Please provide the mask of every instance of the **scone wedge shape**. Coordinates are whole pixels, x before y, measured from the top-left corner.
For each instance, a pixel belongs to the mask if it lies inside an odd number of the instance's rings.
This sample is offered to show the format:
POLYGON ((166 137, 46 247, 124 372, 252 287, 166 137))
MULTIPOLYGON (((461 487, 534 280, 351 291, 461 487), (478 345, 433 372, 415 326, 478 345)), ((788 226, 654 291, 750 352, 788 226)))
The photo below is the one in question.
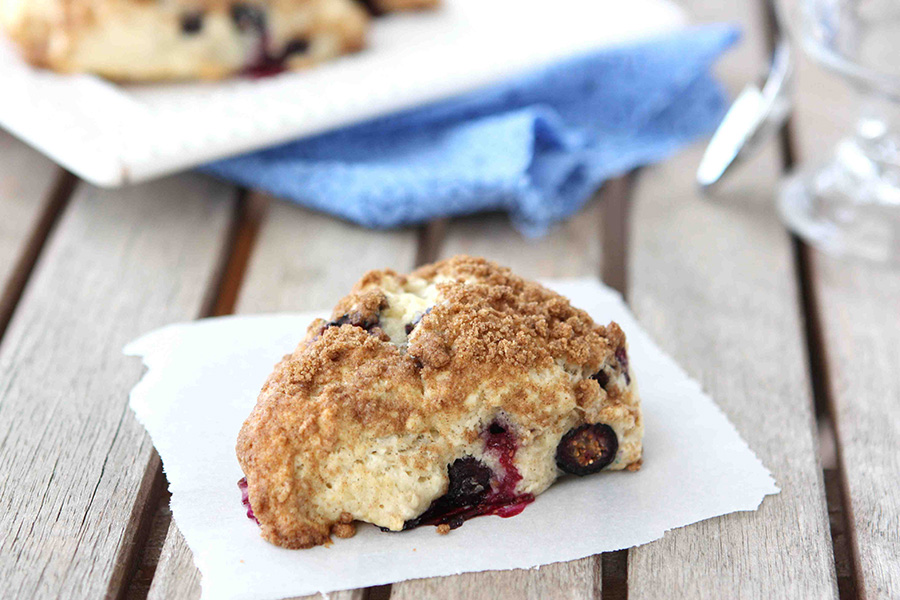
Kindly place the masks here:
POLYGON ((458 256, 402 276, 389 270, 368 272, 334 310, 331 321, 318 320, 311 325, 304 340, 274 368, 239 436, 236 447, 252 509, 265 539, 287 548, 307 548, 352 534, 355 521, 369 522, 392 532, 430 523, 444 533, 472 517, 488 514, 512 517, 563 474, 588 475, 604 470, 637 469, 641 462, 643 426, 639 399, 624 334, 617 324, 598 325, 563 297, 485 259, 458 256))

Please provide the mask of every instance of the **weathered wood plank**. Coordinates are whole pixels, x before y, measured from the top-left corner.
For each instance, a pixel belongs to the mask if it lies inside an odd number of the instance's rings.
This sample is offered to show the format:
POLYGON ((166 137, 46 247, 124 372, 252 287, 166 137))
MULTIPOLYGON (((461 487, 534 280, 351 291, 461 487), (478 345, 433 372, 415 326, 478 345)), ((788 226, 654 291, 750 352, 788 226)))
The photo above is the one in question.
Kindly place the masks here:
POLYGON ((274 201, 263 225, 240 293, 236 312, 243 313, 329 309, 346 294, 364 272, 371 269, 390 268, 403 272, 414 266, 417 244, 417 232, 411 229, 394 232, 371 231, 284 202, 274 201))
POLYGON ((840 461, 849 498, 849 519, 857 566, 858 588, 866 599, 895 598, 900 594, 900 496, 896 487, 900 478, 900 353, 900 327, 897 317, 900 312, 900 273, 866 265, 854 265, 817 254, 813 259, 813 272, 819 293, 821 316, 840 461))
POLYGON ((128 391, 140 377, 141 365, 121 355, 122 346, 137 335, 166 323, 196 317, 214 277, 232 208, 232 189, 206 178, 185 175, 122 191, 102 191, 87 185, 79 186, 41 258, 14 315, 0 349, 0 532, 0 597, 97 598, 120 593, 130 567, 134 542, 159 464, 147 435, 127 407, 128 391))
MULTIPOLYGON (((444 243, 439 253, 442 258, 462 254, 483 256, 510 267, 519 274, 531 278, 600 276, 603 253, 601 231, 602 201, 593 201, 579 214, 543 239, 527 240, 512 229, 504 215, 474 217, 453 221, 449 224, 444 243)), ((602 584, 601 564, 598 556, 565 563, 557 563, 531 570, 492 571, 402 582, 393 586, 390 600, 415 600, 422 598, 437 600, 492 600, 498 598, 525 598, 537 600, 599 598, 602 584)))
POLYGON ((629 557, 629 599, 656 598, 663 589, 669 598, 721 598, 737 593, 746 598, 835 598, 834 572, 820 468, 817 460, 810 389, 806 369, 789 240, 778 225, 771 206, 771 189, 757 176, 749 187, 735 193, 744 206, 704 203, 693 197, 692 182, 685 181, 700 155, 695 150, 643 175, 636 194, 629 290, 632 308, 647 329, 711 393, 753 449, 774 474, 783 492, 765 499, 758 512, 733 514, 667 533, 663 540, 631 550, 629 557), (765 194, 765 204, 756 203, 759 193, 765 194))
MULTIPOLYGON (((235 313, 250 313, 328 309, 349 290, 366 270, 389 267, 402 272, 414 267, 417 247, 416 231, 378 232, 366 230, 302 208, 277 201, 272 201, 261 225, 240 291, 235 313)), ((148 600, 200 598, 200 575, 193 563, 190 551, 174 523, 170 527, 148 600)), ((363 600, 364 589, 328 594, 332 600, 363 600)))
MULTIPOLYGON (((900 354, 896 351, 900 344, 900 270, 853 260, 840 260, 810 250, 810 276, 818 312, 829 386, 826 391, 835 425, 839 459, 845 490, 858 590, 868 600, 900 597, 900 496, 896 488, 900 477, 900 354)), ((797 70, 797 105, 793 131, 798 155, 804 165, 827 160, 840 137, 851 134, 858 106, 856 93, 844 82, 801 57, 797 70)))
POLYGON ((200 572, 194 565, 192 554, 176 525, 170 524, 162 550, 157 568, 147 598, 151 599, 155 598, 164 599, 183 600, 199 598, 201 589, 200 572))
POLYGON ((505 215, 478 216, 455 220, 450 223, 439 256, 444 258, 459 254, 466 254, 488 258, 509 267, 524 277, 535 278, 600 276, 602 249, 601 227, 602 201, 594 200, 583 211, 542 239, 526 239, 511 227, 505 215))
POLYGON ((159 485, 159 493, 151 495, 150 502, 155 501, 156 509, 151 517, 149 509, 144 519, 148 522, 145 541, 140 544, 133 574, 130 578, 126 590, 120 595, 118 600, 145 600, 152 584, 154 575, 159 564, 171 521, 171 513, 169 505, 170 495, 165 489, 166 484, 165 477, 160 469, 158 477, 159 485))
POLYGON ((60 198, 54 197, 54 189, 61 181, 62 171, 47 159, 0 129, 0 337, 11 315, 32 265, 60 203, 60 198))
MULTIPOLYGON (((732 514, 666 533, 664 539, 629 552, 629 598, 771 598, 836 598, 836 586, 821 469, 817 459, 813 411, 791 244, 775 214, 772 199, 781 164, 775 146, 746 166, 726 187, 718 201, 703 201, 697 194, 693 176, 703 149, 699 144, 673 160, 643 172, 634 197, 629 285, 631 306, 648 331, 713 395, 754 451, 773 472, 783 492, 766 498, 757 512, 732 514)), ((764 68, 765 45, 760 5, 693 0, 687 4, 700 20, 738 21, 746 32, 743 47, 725 61, 720 72, 735 92, 764 68)))

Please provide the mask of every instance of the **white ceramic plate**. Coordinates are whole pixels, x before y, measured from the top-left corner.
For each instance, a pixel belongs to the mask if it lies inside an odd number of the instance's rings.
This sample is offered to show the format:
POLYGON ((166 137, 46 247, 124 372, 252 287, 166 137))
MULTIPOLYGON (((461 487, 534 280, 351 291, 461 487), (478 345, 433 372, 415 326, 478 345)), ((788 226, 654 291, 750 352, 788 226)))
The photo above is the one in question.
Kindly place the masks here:
POLYGON ((392 15, 378 19, 371 30, 368 49, 310 70, 254 80, 239 78, 223 82, 155 85, 118 85, 89 75, 65 76, 29 67, 19 57, 11 43, 0 37, 0 124, 81 177, 104 187, 160 176, 217 159, 322 132, 464 92, 519 74, 571 55, 650 36, 682 26, 687 22, 682 11, 668 0, 561 0, 551 3, 534 0, 445 0, 441 9, 431 12, 392 15))

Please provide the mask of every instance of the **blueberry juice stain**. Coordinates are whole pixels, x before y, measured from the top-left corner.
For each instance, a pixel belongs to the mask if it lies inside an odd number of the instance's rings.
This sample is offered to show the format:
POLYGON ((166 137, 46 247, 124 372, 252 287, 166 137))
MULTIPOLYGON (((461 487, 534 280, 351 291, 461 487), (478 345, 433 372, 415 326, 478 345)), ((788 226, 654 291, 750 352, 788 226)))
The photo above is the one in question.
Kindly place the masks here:
POLYGON ((493 497, 488 499, 492 504, 492 510, 481 514, 495 514, 505 518, 517 515, 522 512, 527 505, 534 500, 533 494, 516 495, 515 490, 522 477, 517 468, 514 460, 518 445, 515 435, 509 428, 495 421, 488 429, 486 433, 486 451, 495 455, 504 471, 503 475, 499 478, 493 497))
POLYGON ((495 420, 482 434, 485 444, 485 453, 495 457, 502 471, 498 473, 476 458, 468 456, 456 460, 448 468, 449 481, 448 492, 434 501, 422 515, 405 523, 403 529, 407 530, 422 525, 447 525, 452 529, 458 528, 468 519, 486 515, 495 515, 506 518, 518 515, 535 497, 531 494, 516 494, 515 490, 522 477, 515 465, 514 460, 518 445, 515 435, 508 426, 495 420))
POLYGON ((241 494, 241 501, 246 510, 246 516, 258 525, 260 524, 254 513, 249 498, 249 485, 246 477, 242 477, 237 484, 241 494))

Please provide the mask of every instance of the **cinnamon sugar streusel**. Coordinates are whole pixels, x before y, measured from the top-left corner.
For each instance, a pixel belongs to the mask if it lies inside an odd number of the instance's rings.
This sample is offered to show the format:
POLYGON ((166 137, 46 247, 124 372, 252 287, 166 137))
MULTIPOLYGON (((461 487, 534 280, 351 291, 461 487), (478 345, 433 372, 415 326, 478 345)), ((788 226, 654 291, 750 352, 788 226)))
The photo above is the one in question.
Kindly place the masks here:
POLYGON ((614 323, 601 327, 561 296, 484 259, 460 256, 401 275, 389 270, 368 272, 336 307, 330 321, 314 321, 298 348, 275 366, 238 438, 237 455, 249 485, 250 504, 266 539, 281 546, 301 549, 328 542, 330 532, 341 538, 352 534, 352 521, 366 521, 393 532, 423 524, 437 525, 443 533, 480 514, 514 515, 565 472, 581 475, 640 466, 643 426, 634 375, 629 364, 624 332, 614 323))

